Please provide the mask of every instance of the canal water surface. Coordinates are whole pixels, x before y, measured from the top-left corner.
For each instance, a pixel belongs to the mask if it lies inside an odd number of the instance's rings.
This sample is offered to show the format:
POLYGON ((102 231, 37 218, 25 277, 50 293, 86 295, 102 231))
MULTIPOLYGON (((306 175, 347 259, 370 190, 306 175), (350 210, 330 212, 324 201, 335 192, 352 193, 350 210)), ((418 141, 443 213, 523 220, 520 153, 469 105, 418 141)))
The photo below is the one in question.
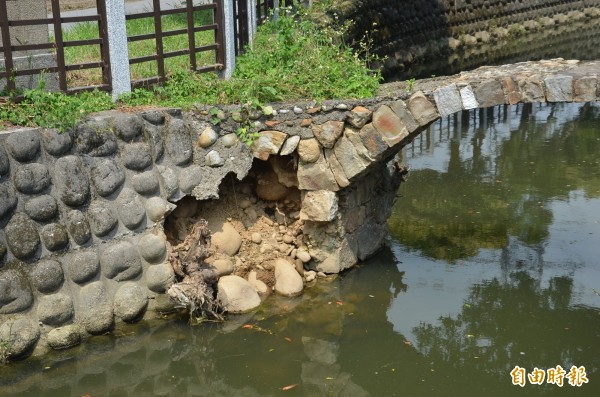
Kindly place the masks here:
POLYGON ((80 347, 0 368, 0 396, 397 396, 600 396, 600 105, 563 104, 504 107, 467 113, 439 122, 403 150, 402 160, 413 168, 406 183, 402 185, 390 222, 391 236, 388 247, 358 268, 308 288, 303 296, 292 300, 271 297, 258 313, 234 317, 224 324, 188 325, 185 320, 163 320, 126 327, 116 336, 99 336, 80 347))

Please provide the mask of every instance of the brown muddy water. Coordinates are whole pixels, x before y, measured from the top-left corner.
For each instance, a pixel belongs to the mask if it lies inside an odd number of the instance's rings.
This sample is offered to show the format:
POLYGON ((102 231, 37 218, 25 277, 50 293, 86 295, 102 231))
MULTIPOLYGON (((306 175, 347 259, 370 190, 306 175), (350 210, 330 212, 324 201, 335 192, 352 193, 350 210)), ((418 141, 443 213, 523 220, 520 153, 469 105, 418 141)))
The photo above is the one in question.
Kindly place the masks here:
POLYGON ((135 324, 121 331, 119 336, 99 336, 80 347, 0 368, 0 396, 313 396, 600 396, 600 103, 503 107, 467 113, 438 123, 402 151, 403 161, 413 167, 408 180, 401 188, 391 221, 390 246, 356 269, 308 288, 303 296, 295 299, 270 298, 257 313, 232 317, 227 323, 189 326, 184 319, 135 324), (548 382, 548 377, 561 366, 564 370, 563 387, 548 382), (527 371, 524 386, 512 384, 521 381, 514 369, 527 371), (545 379, 526 378, 537 370, 545 379))

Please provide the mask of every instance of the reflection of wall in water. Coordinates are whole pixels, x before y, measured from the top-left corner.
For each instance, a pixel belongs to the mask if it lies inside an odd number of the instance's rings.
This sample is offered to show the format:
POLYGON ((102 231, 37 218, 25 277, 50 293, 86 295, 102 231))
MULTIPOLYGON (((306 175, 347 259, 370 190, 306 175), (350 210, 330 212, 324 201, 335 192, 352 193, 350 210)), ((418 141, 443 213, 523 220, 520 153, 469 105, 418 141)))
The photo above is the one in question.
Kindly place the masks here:
POLYGON ((583 59, 597 59, 600 51, 597 40, 600 14, 600 0, 573 0, 569 1, 549 0, 524 1, 518 0, 423 0, 418 2, 405 0, 390 1, 382 0, 355 0, 348 2, 338 2, 338 9, 343 18, 354 21, 352 39, 356 41, 366 34, 373 39, 373 49, 378 55, 386 57, 383 67, 385 77, 400 79, 428 77, 432 75, 449 75, 458 71, 479 66, 556 57, 583 59))

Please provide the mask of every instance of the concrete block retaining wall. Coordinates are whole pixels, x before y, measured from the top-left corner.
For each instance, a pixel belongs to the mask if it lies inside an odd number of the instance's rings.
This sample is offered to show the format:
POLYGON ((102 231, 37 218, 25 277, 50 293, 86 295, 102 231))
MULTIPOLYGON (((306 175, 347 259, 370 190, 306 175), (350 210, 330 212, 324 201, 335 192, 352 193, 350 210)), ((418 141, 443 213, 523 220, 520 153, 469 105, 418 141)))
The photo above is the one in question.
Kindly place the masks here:
POLYGON ((167 245, 161 223, 180 198, 191 195, 199 200, 218 199, 220 182, 231 172, 240 180, 247 175, 255 161, 282 157, 289 168, 276 174, 302 191, 300 218, 304 223, 304 247, 312 259, 308 264, 315 270, 337 274, 380 249, 387 234, 386 222, 402 175, 398 166, 390 162, 394 155, 432 122, 464 110, 525 102, 597 101, 600 96, 600 62, 554 60, 484 68, 448 78, 416 82, 414 93, 393 90, 393 85, 382 89, 387 94, 371 100, 316 103, 278 104, 260 109, 198 107, 189 113, 174 109, 153 110, 136 113, 107 112, 88 117, 67 133, 44 129, 24 129, 0 133, 0 341, 9 341, 8 354, 14 358, 29 354, 34 349, 63 348, 78 344, 87 335, 106 333, 120 322, 132 322, 170 306, 164 293, 175 278, 167 259, 167 245), (235 133, 241 125, 260 134, 250 148, 240 141, 235 133))

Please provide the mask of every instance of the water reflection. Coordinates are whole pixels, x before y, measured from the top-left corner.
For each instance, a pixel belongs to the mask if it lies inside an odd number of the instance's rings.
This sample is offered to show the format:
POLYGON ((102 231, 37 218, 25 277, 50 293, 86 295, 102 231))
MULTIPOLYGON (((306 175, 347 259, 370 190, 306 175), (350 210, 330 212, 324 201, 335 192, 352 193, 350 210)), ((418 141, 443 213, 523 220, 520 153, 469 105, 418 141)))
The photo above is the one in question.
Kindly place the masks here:
POLYGON ((527 105, 511 107, 501 107, 463 114, 435 125, 404 151, 404 159, 418 169, 410 174, 410 185, 405 185, 396 208, 398 214, 389 221, 392 232, 403 244, 434 258, 456 261, 474 255, 482 248, 500 248, 506 245, 510 236, 516 236, 523 244, 541 246, 548 239, 548 228, 554 219, 549 204, 556 199, 567 200, 571 191, 581 189, 589 199, 600 196, 600 171, 598 156, 600 149, 600 108, 599 104, 573 105, 527 105), (443 166, 428 164, 427 153, 437 146, 442 150, 446 148, 449 158, 443 166))
MULTIPOLYGON (((497 385, 508 392, 511 386, 506 380, 511 369, 516 365, 532 370, 536 367, 545 369, 560 365, 568 369, 573 365, 584 366, 589 374, 598 375, 600 363, 598 348, 600 340, 599 310, 573 304, 573 281, 571 277, 561 276, 551 278, 547 287, 540 286, 540 280, 523 271, 510 273, 509 279, 504 281, 494 278, 472 286, 459 314, 454 316, 443 316, 435 324, 423 323, 413 329, 417 342, 416 346, 424 355, 447 373, 475 374, 485 378, 485 383, 497 385)), ((549 385, 540 388, 539 392, 565 393, 555 386, 549 385)), ((595 395, 588 387, 584 395, 595 395)))

